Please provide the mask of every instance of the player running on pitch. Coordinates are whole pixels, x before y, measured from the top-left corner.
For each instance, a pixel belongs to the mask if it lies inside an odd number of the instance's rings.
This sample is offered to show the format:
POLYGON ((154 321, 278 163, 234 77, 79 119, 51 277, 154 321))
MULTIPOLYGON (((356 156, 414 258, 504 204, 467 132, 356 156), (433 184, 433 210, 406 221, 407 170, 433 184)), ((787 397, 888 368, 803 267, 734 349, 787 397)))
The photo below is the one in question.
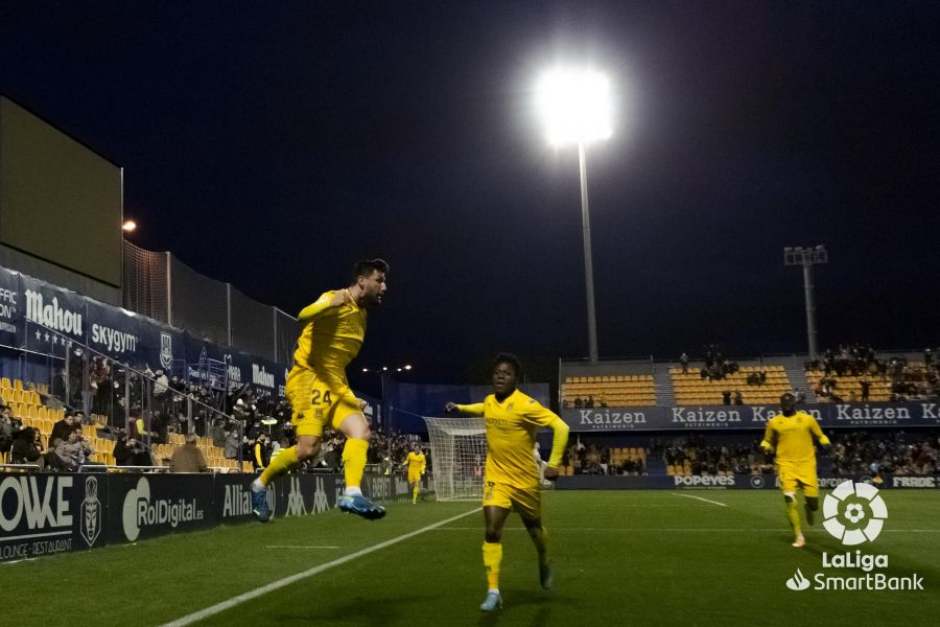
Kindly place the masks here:
POLYGON ((266 501, 267 486, 275 478, 304 460, 316 455, 320 448, 323 430, 328 425, 343 432, 347 438, 342 455, 346 483, 345 494, 337 502, 339 509, 371 519, 383 518, 385 510, 364 497, 360 488, 365 466, 370 434, 369 424, 363 413, 365 403, 354 395, 347 382, 345 368, 358 353, 364 340, 368 308, 380 305, 387 288, 386 277, 390 266, 382 258, 357 262, 354 266, 352 285, 343 289, 323 293, 317 301, 303 309, 298 316, 302 329, 294 355, 294 364, 287 378, 285 391, 292 408, 292 422, 296 428, 297 444, 281 452, 252 485, 252 501, 254 514, 264 523, 273 515, 266 501))
POLYGON ((487 455, 485 464, 483 506, 485 522, 485 540, 483 546, 483 559, 489 590, 481 606, 482 611, 494 611, 503 605, 499 589, 499 573, 502 556, 501 536, 504 524, 512 509, 518 512, 538 552, 540 581, 543 588, 550 589, 552 584, 552 571, 547 554, 547 534, 542 524, 539 473, 533 454, 536 433, 540 427, 550 427, 554 432, 551 456, 543 476, 551 481, 559 476, 558 470, 567 441, 569 428, 558 416, 516 388, 517 381, 521 376, 521 364, 514 355, 500 354, 495 359, 492 380, 494 393, 486 397, 483 402, 465 405, 447 403, 446 410, 484 416, 486 425, 487 455))
POLYGON ((406 459, 407 469, 407 481, 412 487, 413 504, 416 504, 420 494, 420 486, 421 478, 424 474, 426 469, 426 460, 425 456, 421 451, 417 443, 414 443, 406 459))
POLYGON ((796 398, 792 393, 786 392, 780 398, 782 413, 769 420, 760 447, 769 454, 776 449, 775 464, 781 489, 785 499, 788 519, 794 532, 793 548, 805 547, 805 539, 802 533, 796 495, 797 488, 803 490, 807 525, 813 525, 814 514, 818 509, 819 497, 814 440, 814 435, 822 446, 830 446, 830 441, 824 434, 813 416, 805 412, 795 410, 796 398))

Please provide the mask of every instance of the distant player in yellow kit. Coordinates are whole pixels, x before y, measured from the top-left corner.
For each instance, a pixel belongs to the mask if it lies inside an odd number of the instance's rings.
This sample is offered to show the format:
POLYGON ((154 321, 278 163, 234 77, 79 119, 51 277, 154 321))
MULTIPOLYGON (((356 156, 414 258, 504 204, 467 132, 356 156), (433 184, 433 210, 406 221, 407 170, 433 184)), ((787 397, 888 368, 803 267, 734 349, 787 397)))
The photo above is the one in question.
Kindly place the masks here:
POLYGON ((412 486, 413 504, 416 504, 420 493, 420 486, 421 478, 424 474, 426 469, 426 459, 417 444, 412 444, 412 449, 409 453, 406 459, 407 469, 407 477, 408 483, 412 486))
POLYGON ((543 588, 550 589, 552 584, 552 571, 547 554, 547 534, 542 524, 539 469, 533 454, 536 434, 541 427, 552 428, 554 435, 551 456, 544 473, 545 479, 554 480, 560 475, 558 471, 567 441, 569 428, 558 416, 516 388, 517 381, 521 376, 521 364, 513 354, 499 354, 495 360, 492 378, 494 393, 487 396, 483 402, 465 405, 447 403, 447 410, 483 416, 486 424, 487 456, 485 465, 483 507, 485 522, 485 541, 483 545, 483 561, 487 577, 488 591, 480 609, 484 611, 494 611, 503 605, 498 585, 502 552, 501 537, 504 524, 513 509, 518 512, 538 552, 540 581, 543 588))
POLYGON ((767 453, 775 452, 775 463, 779 483, 785 499, 788 519, 794 532, 794 548, 802 548, 806 543, 802 533, 796 493, 800 488, 804 495, 807 524, 813 525, 814 513, 818 510, 819 498, 814 436, 822 446, 830 446, 830 441, 824 434, 813 416, 805 412, 795 410, 796 397, 790 392, 782 394, 780 401, 782 414, 774 416, 768 423, 760 446, 767 453))
POLYGON ((320 448, 324 428, 328 426, 343 432, 347 437, 342 456, 346 484, 345 493, 336 503, 341 510, 372 519, 384 517, 385 510, 364 497, 360 489, 371 432, 363 411, 366 404, 355 396, 347 383, 345 367, 358 353, 364 340, 368 309, 380 305, 387 288, 386 279, 390 267, 382 258, 357 262, 353 269, 353 283, 346 288, 325 292, 312 304, 303 309, 298 316, 302 329, 293 358, 294 363, 286 382, 286 394, 292 408, 292 420, 297 434, 297 444, 282 451, 252 485, 252 499, 254 514, 264 523, 273 515, 266 501, 267 485, 275 478, 302 461, 316 455, 320 448))

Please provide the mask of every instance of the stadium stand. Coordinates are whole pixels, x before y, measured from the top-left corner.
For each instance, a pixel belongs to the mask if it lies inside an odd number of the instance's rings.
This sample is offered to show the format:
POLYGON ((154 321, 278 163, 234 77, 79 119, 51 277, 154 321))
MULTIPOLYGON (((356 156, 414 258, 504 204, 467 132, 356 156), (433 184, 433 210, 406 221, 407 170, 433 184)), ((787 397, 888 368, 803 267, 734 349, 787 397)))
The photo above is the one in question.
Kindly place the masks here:
POLYGON ((601 376, 567 376, 562 388, 563 405, 571 407, 578 406, 590 399, 593 406, 608 406, 612 407, 629 406, 650 406, 656 404, 656 391, 652 375, 605 375, 601 376))
POLYGON ((702 378, 698 369, 691 369, 684 375, 681 367, 673 367, 669 369, 675 397, 677 404, 685 404, 718 405, 723 403, 723 393, 740 391, 744 404, 778 403, 781 393, 793 390, 793 385, 788 376, 784 366, 771 364, 760 366, 744 366, 734 373, 730 373, 719 379, 702 378), (748 385, 748 375, 766 372, 766 379, 762 385, 748 385))
MULTIPOLYGON (((61 407, 56 408, 47 406, 40 401, 48 392, 47 387, 4 377, 0 381, 0 396, 5 404, 11 408, 14 416, 22 422, 23 426, 38 429, 45 450, 50 446, 49 440, 54 424, 65 416, 65 409, 61 407)), ((94 451, 91 462, 112 466, 116 463, 113 454, 115 440, 111 437, 104 437, 103 427, 108 423, 105 416, 92 415, 88 424, 84 424, 81 428, 83 436, 94 451)), ((213 446, 211 439, 207 437, 200 437, 197 444, 204 454, 210 467, 230 472, 239 470, 239 466, 236 460, 226 459, 222 448, 213 446)), ((156 444, 151 448, 156 465, 162 465, 163 460, 171 457, 174 449, 185 442, 182 434, 170 433, 166 444, 156 444)), ((244 461, 242 469, 246 472, 252 472, 250 463, 244 461)), ((6 459, 1 459, 0 463, 6 463, 6 459)))

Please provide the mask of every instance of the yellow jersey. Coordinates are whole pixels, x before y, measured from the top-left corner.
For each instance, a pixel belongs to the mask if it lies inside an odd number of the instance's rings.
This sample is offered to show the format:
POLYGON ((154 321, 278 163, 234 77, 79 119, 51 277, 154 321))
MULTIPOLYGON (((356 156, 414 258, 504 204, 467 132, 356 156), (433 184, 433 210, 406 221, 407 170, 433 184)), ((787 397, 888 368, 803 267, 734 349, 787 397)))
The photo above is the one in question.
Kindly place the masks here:
POLYGON ((421 453, 416 453, 412 451, 408 453, 406 460, 409 473, 423 473, 426 466, 426 457, 421 453))
POLYGON ((481 403, 456 406, 460 412, 484 416, 486 428, 487 452, 485 471, 485 481, 506 484, 523 489, 534 489, 539 487, 539 469, 533 454, 537 430, 543 427, 551 427, 555 433, 549 466, 559 466, 566 445, 569 428, 558 416, 534 399, 516 389, 500 403, 492 393, 481 403))
POLYGON ((348 386, 345 369, 349 362, 357 356, 365 337, 367 318, 367 311, 352 301, 336 307, 330 305, 335 293, 329 290, 322 294, 317 301, 302 310, 298 317, 303 325, 294 354, 294 367, 312 371, 317 378, 325 382, 338 394, 355 404, 355 397, 348 386))
POLYGON ((789 417, 778 414, 768 421, 763 440, 761 446, 766 449, 776 447, 775 463, 779 465, 786 465, 790 466, 804 464, 816 465, 814 436, 819 439, 821 444, 828 445, 829 441, 822 431, 814 417, 806 412, 798 411, 789 417))

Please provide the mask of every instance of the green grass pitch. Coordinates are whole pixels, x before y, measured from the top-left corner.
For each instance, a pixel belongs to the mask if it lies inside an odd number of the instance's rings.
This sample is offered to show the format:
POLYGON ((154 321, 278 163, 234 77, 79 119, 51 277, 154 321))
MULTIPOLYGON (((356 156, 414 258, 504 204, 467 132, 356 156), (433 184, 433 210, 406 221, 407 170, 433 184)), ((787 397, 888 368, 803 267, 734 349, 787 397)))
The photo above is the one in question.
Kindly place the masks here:
MULTIPOLYGON (((781 496, 776 491, 696 491, 546 492, 543 507, 556 571, 555 591, 543 593, 538 586, 535 552, 517 517, 513 516, 505 533, 501 588, 505 605, 499 614, 484 617, 477 609, 485 590, 481 562, 482 514, 477 512, 354 559, 207 618, 199 625, 371 625, 384 627, 426 625, 613 626, 617 625, 722 626, 912 626, 940 625, 940 491, 882 491, 890 516, 880 537, 860 550, 889 556, 888 574, 907 575, 914 571, 926 579, 924 592, 789 591, 784 583, 798 568, 808 577, 822 570, 821 555, 846 551, 818 525, 807 532, 808 546, 803 550, 792 549, 781 496)), ((0 584, 5 602, 0 610, 0 625, 160 625, 273 582, 477 508, 476 503, 393 503, 385 520, 372 523, 335 512, 302 518, 279 519, 268 525, 248 524, 0 566, 0 584)), ((825 571, 834 575, 863 575, 858 569, 825 571)))

